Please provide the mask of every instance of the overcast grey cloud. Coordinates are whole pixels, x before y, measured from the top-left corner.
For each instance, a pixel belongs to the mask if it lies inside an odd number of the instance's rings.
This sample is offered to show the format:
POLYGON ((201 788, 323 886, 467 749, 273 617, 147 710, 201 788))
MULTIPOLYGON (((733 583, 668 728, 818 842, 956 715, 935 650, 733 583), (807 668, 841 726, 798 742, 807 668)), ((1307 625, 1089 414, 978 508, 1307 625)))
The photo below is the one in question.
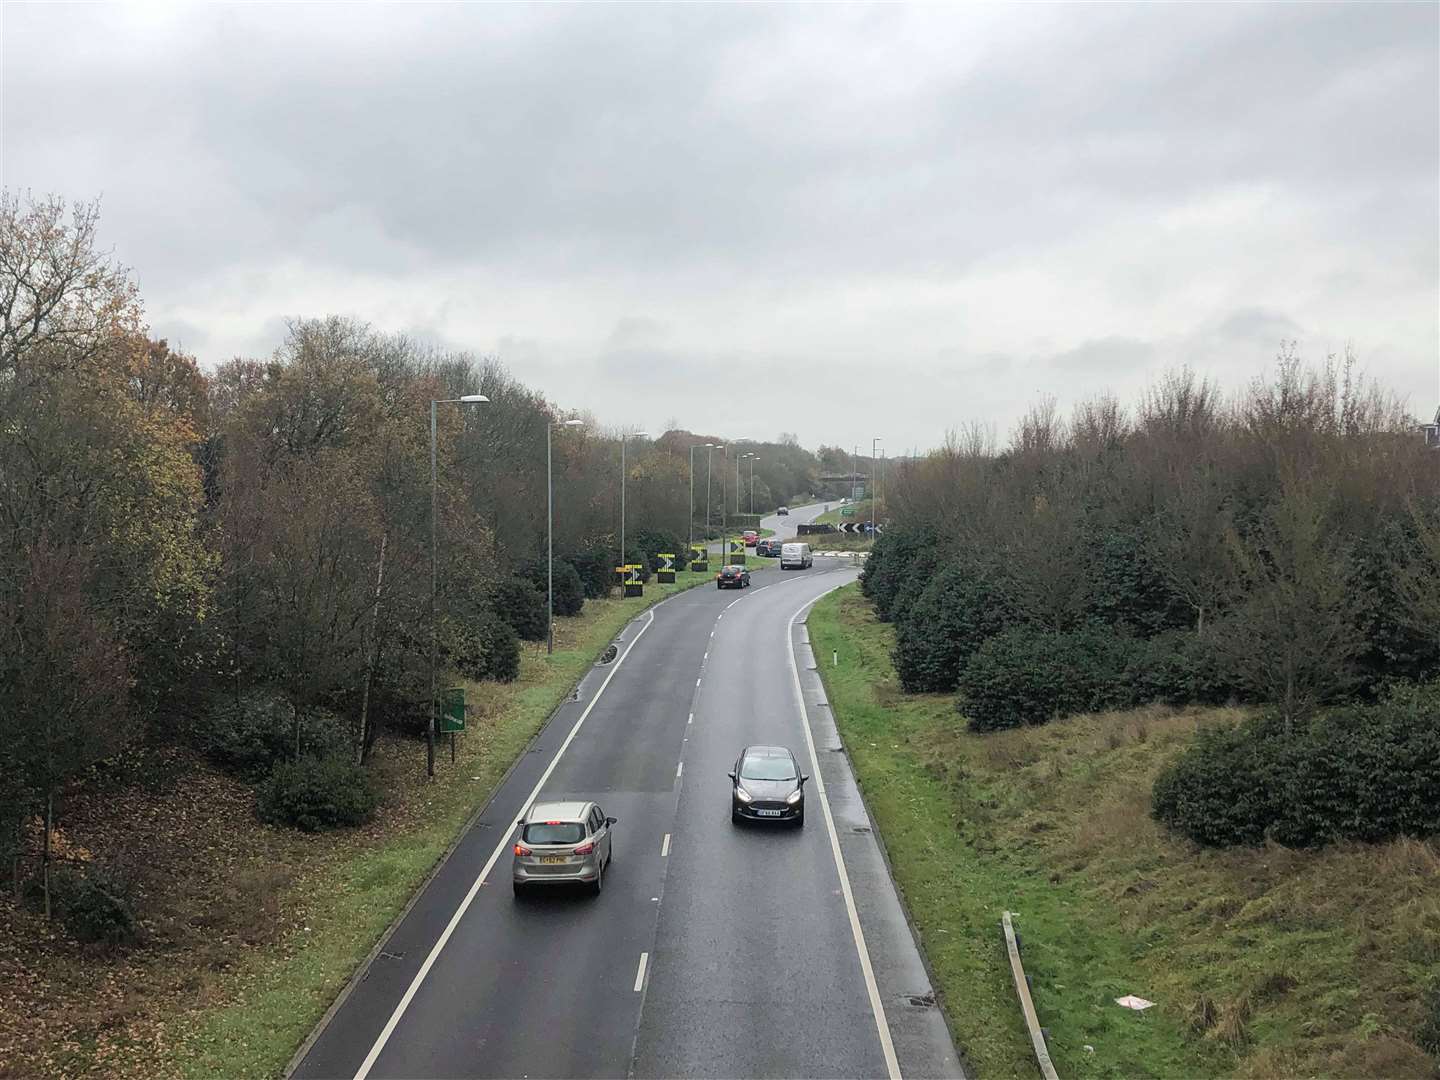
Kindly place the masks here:
POLYGON ((1314 359, 1352 343, 1368 371, 1427 413, 1440 401, 1440 10, 1435 4, 898 7, 343 5, 69 6, 4 4, 3 11, 3 184, 103 200, 103 236, 139 277, 153 328, 210 362, 273 350, 288 317, 340 313, 504 359, 523 380, 610 423, 655 426, 674 416, 693 429, 760 438, 795 430, 807 444, 889 438, 893 448, 936 444, 948 426, 979 418, 1004 429, 1042 392, 1069 402, 1107 390, 1129 400, 1167 367, 1186 362, 1236 388, 1292 337, 1314 359), (743 394, 715 392, 723 373, 743 379, 743 394))

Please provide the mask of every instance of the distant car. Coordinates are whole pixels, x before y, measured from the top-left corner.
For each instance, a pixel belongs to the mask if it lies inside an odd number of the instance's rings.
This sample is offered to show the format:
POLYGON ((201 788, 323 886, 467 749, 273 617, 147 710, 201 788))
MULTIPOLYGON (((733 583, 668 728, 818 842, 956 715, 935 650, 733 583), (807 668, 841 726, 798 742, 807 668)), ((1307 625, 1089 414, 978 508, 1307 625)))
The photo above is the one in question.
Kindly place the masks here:
POLYGON ((746 546, 755 546, 759 538, 757 530, 746 530, 743 534, 743 539, 746 546))
POLYGON ((725 566, 716 575, 717 589, 730 588, 743 588, 751 584, 749 570, 740 566, 725 566))
POLYGON ((779 557, 782 546, 782 541, 777 538, 766 538, 758 541, 756 545, 756 555, 767 557, 779 557))
POLYGON ((756 745, 743 748, 729 776, 732 780, 732 822, 777 820, 790 822, 797 827, 803 826, 805 813, 803 788, 809 777, 801 773, 797 759, 786 747, 756 745))
POLYGON ((782 506, 777 509, 777 516, 788 516, 789 512, 788 507, 782 506))
POLYGON ((586 884, 595 896, 602 892, 604 876, 613 858, 612 828, 617 819, 606 816, 596 802, 569 801, 537 803, 525 814, 515 846, 512 873, 514 894, 519 898, 533 886, 564 884, 586 884))

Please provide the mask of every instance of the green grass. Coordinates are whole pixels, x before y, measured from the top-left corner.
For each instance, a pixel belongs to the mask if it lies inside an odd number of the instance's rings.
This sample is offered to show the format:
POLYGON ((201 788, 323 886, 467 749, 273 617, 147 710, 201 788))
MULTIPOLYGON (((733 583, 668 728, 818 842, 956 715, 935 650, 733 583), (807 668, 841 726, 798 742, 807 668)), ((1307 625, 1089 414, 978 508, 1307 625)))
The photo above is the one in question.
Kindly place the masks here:
POLYGON ((414 818, 373 844, 361 845, 305 875, 289 902, 307 910, 306 928, 249 958, 234 974, 222 1003, 176 1019, 169 1060, 153 1062, 154 1072, 200 1077, 276 1076, 477 809, 482 806, 510 766, 598 654, 631 618, 664 597, 712 581, 713 575, 681 571, 674 585, 647 584, 645 597, 587 602, 581 617, 557 621, 557 639, 566 645, 547 658, 543 645, 527 648, 520 679, 513 685, 471 685, 470 698, 489 698, 492 706, 479 724, 460 738, 460 757, 452 768, 446 748, 441 748, 436 782, 424 788, 414 818))
POLYGON ((967 733, 950 696, 900 694, 889 659, 894 637, 852 585, 820 601, 808 619, 818 656, 839 650, 839 667, 821 666, 836 718, 924 946, 959 1046, 981 1075, 1030 1076, 1035 1070, 1001 944, 1000 912, 1015 911, 1038 1011, 1061 1077, 1210 1076, 1434 1076, 1438 1062, 1417 1047, 1414 1034, 1425 1021, 1424 993, 1440 967, 1440 846, 1412 841, 1298 852, 1275 848, 1201 852, 1177 841, 1149 818, 1149 787, 1159 769, 1192 739, 1199 725, 1234 720, 1234 711, 1150 709, 1077 718, 1036 728, 984 736, 967 733), (1132 992, 1158 1004, 1142 1014, 1122 1009, 1112 999, 1132 992))

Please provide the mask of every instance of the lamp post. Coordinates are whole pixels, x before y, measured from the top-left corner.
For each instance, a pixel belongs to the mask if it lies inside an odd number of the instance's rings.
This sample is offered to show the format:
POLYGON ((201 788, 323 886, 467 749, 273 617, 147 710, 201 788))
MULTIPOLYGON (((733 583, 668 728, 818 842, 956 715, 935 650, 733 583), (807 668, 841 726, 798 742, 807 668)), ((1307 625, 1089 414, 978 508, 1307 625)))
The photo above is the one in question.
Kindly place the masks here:
POLYGON ((622 432, 621 439, 622 456, 621 469, 620 542, 620 565, 626 565, 627 553, 625 543, 625 495, 626 473, 626 443, 629 438, 648 438, 650 433, 642 431, 626 434, 622 432))
POLYGON ((556 423, 547 421, 546 429, 547 471, 547 655, 553 654, 553 489, 552 453, 552 431, 557 426, 577 427, 583 425, 583 420, 571 419, 556 423))
POLYGON ((877 438, 872 438, 872 452, 870 496, 869 535, 873 537, 877 502, 876 471, 878 456, 878 444, 881 440, 877 438))
POLYGON ((754 472, 755 466, 758 461, 758 454, 752 453, 747 456, 751 459, 750 490, 750 514, 754 516, 754 472))
POLYGON ((690 491, 687 512, 687 546, 686 559, 689 560, 693 546, 693 515, 694 479, 694 451, 697 445, 703 445, 708 451, 714 444, 692 444, 689 451, 690 479, 690 491))
POLYGON ((707 473, 706 496, 707 503, 706 512, 705 547, 708 559, 710 538, 709 533, 711 518, 711 493, 712 487, 711 483, 713 452, 716 444, 707 444, 707 473))
MULTIPOLYGON (((728 526, 728 511, 726 489, 726 471, 722 463, 722 536, 720 542, 721 567, 726 564, 725 537, 728 526)), ((723 456, 728 457, 728 444, 720 447, 723 456)))
POLYGON ((427 726, 427 777, 434 777, 435 747, 435 735, 437 724, 437 698, 436 691, 438 659, 437 601, 438 569, 437 523, 438 515, 437 442, 437 409, 439 404, 459 404, 463 405, 487 403, 489 399, 485 395, 475 394, 452 399, 432 399, 430 405, 430 457, 432 488, 431 511, 431 545, 432 577, 430 597, 431 652, 430 661, 430 717, 427 726))

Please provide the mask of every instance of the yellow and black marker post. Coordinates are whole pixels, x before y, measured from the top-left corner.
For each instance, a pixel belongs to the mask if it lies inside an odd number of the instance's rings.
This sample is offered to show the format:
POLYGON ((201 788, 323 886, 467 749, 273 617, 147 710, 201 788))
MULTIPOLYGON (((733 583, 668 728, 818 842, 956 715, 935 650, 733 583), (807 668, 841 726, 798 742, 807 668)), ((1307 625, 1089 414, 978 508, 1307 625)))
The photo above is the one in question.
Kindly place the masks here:
POLYGON ((658 553, 658 557, 661 561, 661 565, 656 572, 657 583, 674 583, 676 579, 675 562, 675 557, 673 553, 658 553))
POLYGON ((737 565, 742 566, 746 565, 746 549, 743 537, 737 539, 728 541, 729 553, 728 561, 730 565, 737 565))
POLYGON ((638 564, 626 564, 627 577, 624 586, 624 597, 637 597, 643 595, 643 582, 641 578, 642 565, 638 564))
POLYGON ((692 546, 690 550, 690 570, 696 572, 708 572, 708 558, 706 548, 692 546))

